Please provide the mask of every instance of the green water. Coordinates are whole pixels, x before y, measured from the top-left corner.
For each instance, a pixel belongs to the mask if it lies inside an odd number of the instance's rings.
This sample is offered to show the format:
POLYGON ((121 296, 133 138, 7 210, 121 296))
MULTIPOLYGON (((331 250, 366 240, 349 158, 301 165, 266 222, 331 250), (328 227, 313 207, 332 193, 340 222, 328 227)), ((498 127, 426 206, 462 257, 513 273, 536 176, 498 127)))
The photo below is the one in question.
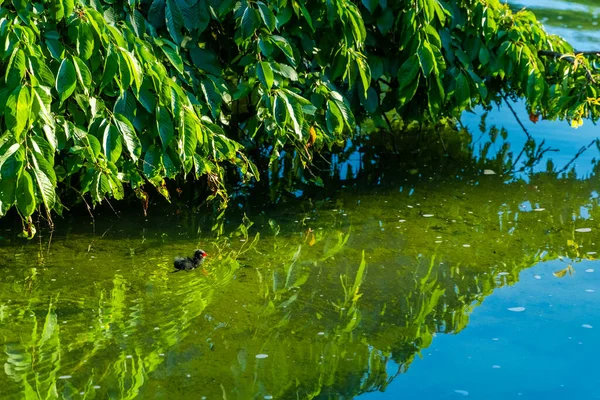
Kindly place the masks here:
MULTIPOLYGON (((569 175, 548 172, 516 175, 501 170, 508 158, 492 157, 487 161, 473 157, 466 143, 446 141, 448 154, 437 144, 411 160, 396 161, 402 174, 363 152, 362 165, 349 163, 346 181, 337 180, 339 189, 274 207, 231 210, 219 219, 205 209, 195 211, 186 207, 152 208, 147 219, 137 210, 122 211, 119 217, 110 211, 97 210, 94 223, 85 213, 57 222, 59 228, 51 234, 44 231, 31 242, 16 237, 17 229, 6 227, 0 240, 0 341, 4 371, 0 376, 2 399, 65 398, 266 399, 351 398, 371 391, 383 391, 401 378, 410 380, 413 361, 417 365, 441 334, 457 334, 468 328, 471 314, 496 291, 519 282, 521 272, 541 263, 557 262, 547 280, 567 283, 574 272, 585 275, 580 264, 596 260, 598 197, 598 179, 595 173, 580 181, 569 175), (210 255, 202 271, 172 273, 172 258, 177 255, 189 255, 200 246, 210 255)), ((439 393, 463 394, 459 387, 447 386, 425 398, 442 398, 439 393)), ((391 388, 393 398, 418 398, 391 388)), ((449 373, 431 374, 432 383, 449 373)))

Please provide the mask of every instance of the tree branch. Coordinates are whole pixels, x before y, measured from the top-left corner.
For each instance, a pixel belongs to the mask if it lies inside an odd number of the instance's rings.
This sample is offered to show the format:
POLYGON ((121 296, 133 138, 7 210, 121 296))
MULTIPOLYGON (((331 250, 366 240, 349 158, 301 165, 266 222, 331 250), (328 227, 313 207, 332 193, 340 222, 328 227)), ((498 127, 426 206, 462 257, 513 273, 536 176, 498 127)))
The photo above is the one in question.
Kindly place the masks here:
MULTIPOLYGON (((538 56, 552 57, 562 59, 574 65, 575 59, 574 55, 565 54, 553 51, 545 50, 538 50, 538 56)), ((600 51, 574 51, 575 55, 582 55, 595 56, 600 57, 600 51)), ((592 71, 584 65, 584 67, 588 80, 593 83, 597 83, 593 76, 592 71)))

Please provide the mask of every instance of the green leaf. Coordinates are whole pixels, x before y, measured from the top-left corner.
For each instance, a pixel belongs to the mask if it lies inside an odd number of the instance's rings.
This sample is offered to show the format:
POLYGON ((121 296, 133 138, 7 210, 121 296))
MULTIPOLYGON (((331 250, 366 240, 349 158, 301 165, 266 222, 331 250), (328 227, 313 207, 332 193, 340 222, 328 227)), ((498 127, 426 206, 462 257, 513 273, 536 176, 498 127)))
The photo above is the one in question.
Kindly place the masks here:
POLYGON ((102 137, 102 145, 103 153, 108 161, 115 163, 120 157, 122 150, 122 139, 117 128, 111 124, 106 124, 102 137))
POLYGON ((181 44, 182 40, 182 36, 181 31, 184 25, 183 16, 179 7, 174 0, 166 0, 166 8, 165 13, 167 29, 171 37, 176 44, 181 44))
POLYGON ((134 128, 130 121, 124 116, 120 114, 115 114, 113 117, 114 122, 125 143, 125 146, 130 156, 134 162, 137 162, 141 154, 141 144, 136 133, 134 128))
POLYGON ((276 20, 271 10, 266 4, 261 1, 257 1, 256 3, 258 7, 258 10, 264 23, 267 28, 271 31, 275 30, 276 26, 276 20))
POLYGON ((373 14, 376 8, 379 3, 379 0, 362 0, 362 3, 368 11, 372 14, 373 14))
POLYGON ((419 61, 417 56, 413 55, 405 61, 399 69, 397 75, 399 83, 399 90, 401 90, 405 87, 409 86, 417 77, 419 70, 419 61))
POLYGON ((421 68, 425 77, 427 77, 436 70, 437 66, 434 53, 429 43, 425 41, 421 43, 421 45, 417 51, 417 54, 421 68))
POLYGON ((288 121, 287 107, 285 102, 280 96, 276 95, 272 101, 273 107, 273 114, 275 118, 277 125, 281 128, 285 128, 288 121))
POLYGON ((169 60, 171 64, 175 67, 178 72, 183 75, 184 73, 184 66, 183 61, 181 57, 177 52, 176 50, 165 44, 160 46, 162 50, 169 60))
POLYGON ((344 120, 340 110, 336 103, 331 100, 327 100, 326 121, 326 125, 329 132, 333 135, 339 135, 343 130, 344 124, 344 120))
POLYGON ((370 86, 371 82, 371 71, 369 66, 365 59, 358 57, 356 61, 364 92, 364 97, 368 97, 368 90, 370 86))
POLYGON ((143 171, 147 178, 150 179, 161 176, 161 152, 155 145, 151 145, 146 152, 145 157, 144 155, 143 171))
POLYGON ((56 176, 54 172, 53 167, 41 154, 32 151, 33 155, 32 157, 33 169, 33 175, 37 184, 38 191, 48 212, 53 209, 56 202, 56 194, 54 189, 56 184, 56 176))
POLYGON ((62 1, 64 9, 64 13, 65 17, 70 17, 72 14, 74 10, 75 4, 74 5, 74 0, 59 0, 57 1, 62 1))
POLYGON ((119 68, 119 59, 118 55, 111 51, 110 50, 104 64, 104 71, 102 76, 102 80, 100 85, 100 89, 104 88, 108 84, 113 81, 119 68))
POLYGON ((168 147, 172 140, 174 136, 174 128, 173 123, 171 117, 168 112, 164 107, 157 106, 156 113, 156 118, 157 126, 163 149, 164 150, 168 147))
POLYGON ((287 59, 289 63, 295 66, 296 64, 292 48, 288 41, 284 37, 276 35, 272 35, 271 38, 273 42, 283 53, 287 59))
POLYGON ((16 47, 9 60, 5 75, 5 81, 10 90, 20 85, 22 80, 25 75, 26 69, 26 60, 24 51, 16 47))
POLYGON ((80 58, 84 60, 88 60, 92 56, 94 49, 94 37, 92 32, 92 28, 86 23, 80 23, 79 26, 77 38, 76 42, 76 46, 77 52, 80 58))
POLYGON ((17 100, 16 109, 16 123, 14 131, 16 137, 18 138, 23 130, 28 126, 30 116, 31 106, 31 99, 29 87, 25 86, 22 86, 19 92, 17 100))
POLYGON ((4 163, 22 146, 18 143, 13 143, 13 144, 7 147, 6 149, 6 145, 1 148, 2 152, 0 154, 0 171, 4 163))
POLYGON ((456 84, 455 95, 458 106, 462 106, 470 101, 471 96, 468 78, 460 71, 456 79, 456 84))
POLYGON ((87 93, 90 91, 88 89, 92 87, 92 75, 88 67, 84 61, 79 58, 74 56, 73 58, 74 62, 74 65, 77 77, 85 93, 87 93))
POLYGON ((294 132, 300 139, 302 136, 302 128, 304 120, 304 115, 301 104, 295 99, 284 94, 280 92, 279 94, 284 101, 289 115, 292 122, 294 132))
POLYGON ((77 80, 75 68, 73 62, 69 59, 63 59, 60 66, 58 71, 58 75, 56 81, 56 89, 59 95, 60 102, 62 103, 72 95, 76 87, 76 80, 77 80))
POLYGON ((201 80, 201 87, 202 91, 211 111, 214 118, 217 118, 220 112, 220 108, 222 100, 221 95, 214 81, 209 77, 201 80))
POLYGON ((206 72, 219 77, 222 73, 222 67, 216 53, 211 50, 196 48, 197 47, 190 49, 189 54, 194 66, 206 72))
POLYGON ((264 61, 260 61, 257 65, 256 69, 258 78, 263 86, 268 90, 270 90, 273 84, 274 80, 273 71, 270 63, 264 61))
POLYGON ((181 134, 181 150, 184 150, 179 154, 183 162, 192 158, 195 153, 197 144, 197 129, 199 129, 199 124, 197 120, 192 111, 185 109, 184 113, 184 117, 182 121, 183 127, 181 134))
POLYGON ((241 21, 241 37, 244 39, 248 39, 253 35, 259 24, 259 18, 256 10, 249 6, 247 6, 242 16, 241 21))
POLYGON ((27 171, 23 170, 18 180, 17 186, 16 197, 17 207, 19 211, 23 217, 27 217, 31 216, 34 212, 36 207, 36 203, 32 179, 30 175, 27 171))
MULTIPOLYGON (((47 86, 51 87, 55 85, 55 77, 53 73, 48 66, 39 59, 35 57, 30 57, 29 60, 33 74, 37 81, 38 86, 39 85, 47 86)), ((32 85, 34 82, 32 79, 32 85)))

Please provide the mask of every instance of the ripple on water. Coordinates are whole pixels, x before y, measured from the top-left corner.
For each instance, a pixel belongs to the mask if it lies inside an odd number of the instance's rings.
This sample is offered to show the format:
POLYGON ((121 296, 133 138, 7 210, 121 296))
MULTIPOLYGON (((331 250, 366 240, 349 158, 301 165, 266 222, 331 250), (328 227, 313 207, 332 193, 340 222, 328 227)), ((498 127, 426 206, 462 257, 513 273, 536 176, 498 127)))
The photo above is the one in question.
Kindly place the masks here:
POLYGON ((509 311, 514 312, 521 312, 525 311, 525 307, 520 306, 518 307, 514 307, 508 308, 509 311))

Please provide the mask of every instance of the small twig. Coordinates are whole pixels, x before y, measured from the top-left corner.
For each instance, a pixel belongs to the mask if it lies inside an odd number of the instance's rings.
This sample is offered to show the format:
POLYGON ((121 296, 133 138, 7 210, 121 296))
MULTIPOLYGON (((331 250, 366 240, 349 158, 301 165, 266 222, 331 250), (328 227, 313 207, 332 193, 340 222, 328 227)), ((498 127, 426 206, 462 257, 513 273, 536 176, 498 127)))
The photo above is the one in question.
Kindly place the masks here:
POLYGON ((565 172, 570 165, 582 154, 586 151, 597 142, 598 139, 593 139, 587 146, 583 146, 574 156, 557 174, 559 174, 565 172))
POLYGON ((502 96, 505 102, 515 118, 522 129, 526 135, 528 139, 532 139, 532 137, 523 124, 517 115, 515 111, 509 102, 507 97, 506 94, 502 93, 502 96))

